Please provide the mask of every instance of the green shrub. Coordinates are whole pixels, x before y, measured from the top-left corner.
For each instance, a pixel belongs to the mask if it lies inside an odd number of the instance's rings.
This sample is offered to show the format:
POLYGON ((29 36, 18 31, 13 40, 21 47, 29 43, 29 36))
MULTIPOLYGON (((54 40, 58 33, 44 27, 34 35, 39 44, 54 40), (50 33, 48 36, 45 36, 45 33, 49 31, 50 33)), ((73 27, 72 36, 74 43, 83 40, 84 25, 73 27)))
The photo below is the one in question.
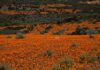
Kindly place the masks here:
POLYGON ((96 61, 98 61, 98 57, 90 56, 87 57, 87 62, 92 63, 96 61))
POLYGON ((1 70, 6 70, 6 69, 3 65, 0 69, 1 70))
POLYGON ((73 47, 73 48, 78 46, 78 44, 76 43, 74 43, 70 46, 72 47, 73 47))
POLYGON ((6 29, 4 30, 0 30, 0 34, 14 34, 19 31, 16 30, 6 29))
POLYGON ((52 68, 52 70, 62 70, 60 66, 58 65, 54 65, 52 68))
POLYGON ((71 35, 85 35, 86 34, 85 29, 84 29, 79 26, 77 26, 76 31, 71 33, 71 35))
POLYGON ((52 67, 52 70, 69 70, 72 66, 74 64, 72 59, 68 57, 65 57, 61 59, 57 64, 52 67), (63 66, 64 66, 64 67, 63 68, 63 66))
POLYGON ((46 29, 41 32, 40 33, 40 34, 44 34, 49 32, 49 31, 52 27, 53 26, 49 26, 45 28, 46 29))
POLYGON ((64 64, 68 67, 71 67, 73 64, 73 62, 71 58, 67 57, 63 58, 60 62, 60 64, 64 64))
POLYGON ((9 65, 4 64, 0 64, 0 70, 11 70, 11 67, 7 66, 9 65))
POLYGON ((51 50, 47 50, 44 54, 45 56, 52 57, 53 53, 53 51, 51 50))
POLYGON ((53 33, 53 35, 62 35, 66 29, 61 29, 63 30, 60 30, 56 32, 53 33))
POLYGON ((90 66, 86 67, 81 67, 75 69, 77 70, 97 70, 96 66, 90 66))
POLYGON ((91 49, 91 52, 96 52, 98 49, 95 47, 91 49))
POLYGON ((23 39, 24 37, 23 33, 17 33, 16 35, 16 39, 23 39))
POLYGON ((80 63, 82 63, 85 59, 86 58, 85 55, 80 55, 79 58, 80 63))

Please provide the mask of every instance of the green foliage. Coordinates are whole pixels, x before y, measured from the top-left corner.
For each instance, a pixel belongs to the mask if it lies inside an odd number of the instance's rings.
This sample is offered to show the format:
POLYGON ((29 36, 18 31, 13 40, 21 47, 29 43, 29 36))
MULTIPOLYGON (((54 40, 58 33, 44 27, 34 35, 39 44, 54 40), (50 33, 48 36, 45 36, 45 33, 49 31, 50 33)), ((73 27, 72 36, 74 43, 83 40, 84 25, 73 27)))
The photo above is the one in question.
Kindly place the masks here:
POLYGON ((46 29, 41 32, 40 33, 40 34, 44 34, 49 32, 49 31, 52 27, 53 26, 49 26, 45 28, 46 29))
POLYGON ((97 70, 99 69, 95 66, 89 66, 87 67, 81 67, 75 69, 77 70, 97 70))
POLYGON ((60 66, 58 65, 54 65, 52 68, 52 70, 62 70, 60 66))
POLYGON ((69 70, 69 68, 71 68, 73 64, 74 64, 72 59, 67 56, 63 58, 62 58, 59 62, 52 67, 52 70, 69 70), (64 66, 66 67, 63 67, 64 66))
POLYGON ((87 35, 85 34, 90 35, 90 38, 94 37, 91 35, 93 34, 99 34, 99 30, 94 30, 87 28, 82 28, 79 26, 77 26, 76 31, 71 33, 71 35, 87 35))
POLYGON ((9 66, 5 64, 0 64, 0 70, 11 70, 10 66, 9 66))
POLYGON ((0 30, 0 34, 14 34, 19 31, 17 30, 6 29, 4 30, 0 30))
POLYGON ((79 58, 80 63, 81 63, 85 60, 86 56, 84 55, 80 55, 79 58))
POLYGON ((61 30, 58 31, 53 33, 53 35, 62 35, 64 33, 65 29, 61 30))
POLYGON ((50 50, 47 50, 44 54, 44 56, 52 57, 53 55, 53 51, 49 49, 50 50))
POLYGON ((74 43, 70 46, 73 48, 78 46, 78 44, 76 43, 74 43))
POLYGON ((96 52, 98 49, 95 47, 91 49, 91 52, 96 52))
POLYGON ((91 63, 98 62, 98 53, 97 56, 93 56, 92 53, 96 52, 94 51, 91 50, 91 51, 85 54, 79 56, 79 59, 80 63, 83 63, 83 61, 87 61, 87 63, 91 63))
POLYGON ((23 39, 24 37, 23 33, 17 33, 16 35, 16 39, 23 39))
POLYGON ((62 65, 63 64, 64 64, 68 67, 71 67, 73 64, 73 60, 71 58, 67 57, 64 58, 58 63, 62 65))
POLYGON ((97 59, 99 58, 92 56, 88 56, 87 61, 87 62, 92 63, 99 60, 97 59))

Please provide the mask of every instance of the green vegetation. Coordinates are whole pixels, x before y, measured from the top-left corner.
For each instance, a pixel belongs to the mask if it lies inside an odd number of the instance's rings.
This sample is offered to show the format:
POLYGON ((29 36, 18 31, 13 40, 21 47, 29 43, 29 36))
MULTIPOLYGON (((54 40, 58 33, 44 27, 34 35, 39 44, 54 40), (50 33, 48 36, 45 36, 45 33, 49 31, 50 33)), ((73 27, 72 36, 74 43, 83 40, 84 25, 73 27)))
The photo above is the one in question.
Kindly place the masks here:
POLYGON ((70 46, 73 48, 78 46, 78 44, 76 43, 74 43, 70 46))
POLYGON ((49 31, 52 27, 53 26, 49 26, 45 28, 46 29, 41 32, 40 33, 40 34, 44 34, 49 32, 49 31))
POLYGON ((56 32, 53 33, 53 35, 59 35, 63 34, 66 29, 61 29, 63 30, 60 30, 56 32))
POLYGON ((72 59, 67 56, 63 58, 59 61, 59 62, 52 67, 52 70, 69 70, 70 66, 71 68, 73 64, 74 64, 72 59))
POLYGON ((58 65, 54 65, 52 68, 52 70, 62 70, 60 66, 58 65))
POLYGON ((93 38, 92 34, 100 34, 99 30, 95 30, 87 28, 82 28, 79 26, 77 26, 76 31, 71 33, 71 35, 87 35, 85 34, 89 35, 90 38, 93 38))
POLYGON ((86 56, 84 55, 80 55, 79 59, 80 63, 83 63, 84 59, 85 61, 86 56))
POLYGON ((96 52, 92 50, 91 51, 85 54, 79 56, 79 62, 82 63, 85 61, 87 61, 87 63, 91 63, 98 62, 99 58, 99 54, 98 56, 99 52, 96 56, 91 55, 96 52))
MULTIPOLYGON (((100 16, 99 14, 100 10, 97 9, 100 9, 100 5, 98 5, 80 4, 80 1, 83 2, 89 1, 91 0, 73 0, 75 1, 71 0, 1 0, 0 3, 1 3, 0 8, 4 5, 6 5, 8 8, 8 10, 25 11, 34 11, 32 10, 36 11, 36 14, 26 14, 14 15, 10 15, 0 14, 0 26, 6 26, 15 25, 30 24, 35 25, 41 23, 47 23, 45 24, 53 23, 62 24, 64 23, 69 22, 68 24, 74 23, 74 22, 79 24, 81 22, 85 20, 92 21, 95 19, 98 21, 100 21, 100 16), (48 7, 51 9, 57 9, 57 12, 59 9, 59 13, 55 12, 51 12, 45 9, 46 8, 40 9, 41 4, 42 5, 53 4, 60 4, 58 3, 63 4, 67 5, 63 7, 48 7), (62 9, 72 9, 73 11, 73 13, 67 12, 68 13, 64 12, 62 14, 62 9), (39 13, 41 12, 48 12, 48 14, 44 15, 39 13), (36 7, 34 8, 32 8, 32 5, 36 5, 36 7), (76 10, 80 10, 80 12, 77 12, 75 13, 76 10), (71 6, 66 6, 68 5, 69 5, 71 6), (11 6, 13 5, 14 7, 11 6), (27 6, 22 6, 25 5, 27 6)), ((78 27, 77 27, 75 32, 73 32, 69 35, 75 35, 92 34, 100 34, 100 30, 95 29, 97 30, 86 29, 78 27)), ((17 32, 15 30, 11 30, 7 29, 9 30, 0 30, 0 34, 9 34, 13 33, 13 34, 17 32)), ((59 31, 52 33, 55 35, 59 35, 64 34, 62 33, 66 30, 59 30, 59 31)), ((40 34, 44 34, 48 32, 50 29, 51 28, 46 28, 46 29, 40 32, 40 34)))
POLYGON ((16 39, 23 39, 24 37, 23 33, 17 33, 16 35, 16 39))
POLYGON ((98 59, 98 58, 94 56, 88 56, 87 61, 88 63, 92 63, 99 60, 98 59))
POLYGON ((11 70, 11 69, 8 65, 4 64, 0 64, 0 70, 11 70))
POLYGON ((44 56, 51 57, 53 56, 53 51, 49 49, 50 50, 47 50, 44 54, 44 56))
POLYGON ((97 70, 99 69, 95 66, 88 66, 86 67, 81 67, 75 69, 77 70, 97 70))
POLYGON ((15 34, 19 31, 17 30, 6 29, 4 30, 0 30, 0 34, 15 34))

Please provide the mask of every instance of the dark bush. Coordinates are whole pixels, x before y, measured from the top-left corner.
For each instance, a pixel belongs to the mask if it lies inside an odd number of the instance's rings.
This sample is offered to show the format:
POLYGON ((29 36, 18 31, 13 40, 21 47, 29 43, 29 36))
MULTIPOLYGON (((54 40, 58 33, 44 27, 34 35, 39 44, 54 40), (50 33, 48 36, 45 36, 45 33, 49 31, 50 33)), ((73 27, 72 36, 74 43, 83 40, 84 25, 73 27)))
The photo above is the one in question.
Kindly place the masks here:
POLYGON ((11 70, 11 67, 5 64, 0 64, 0 70, 11 70))
POLYGON ((23 33, 17 33, 16 35, 16 39, 23 39, 24 37, 23 33))
POLYGON ((44 56, 52 57, 53 53, 53 51, 51 50, 47 50, 44 54, 44 56))
POLYGON ((74 64, 72 59, 67 56, 63 58, 58 62, 57 63, 57 64, 52 67, 52 70, 70 70, 70 69, 73 65, 74 64), (64 67, 63 68, 63 66, 64 66, 64 67))
POLYGON ((53 33, 53 35, 62 35, 66 29, 61 29, 63 30, 60 30, 56 32, 53 33))
POLYGON ((88 55, 87 62, 92 63, 99 60, 98 59, 97 57, 89 56, 88 55))
POLYGON ((6 29, 4 30, 0 30, 0 34, 15 34, 19 31, 17 30, 6 29))
POLYGON ((44 34, 49 32, 49 31, 52 27, 53 26, 49 26, 45 28, 46 29, 41 32, 40 33, 40 34, 44 34))
POLYGON ((79 62, 81 63, 85 60, 86 56, 84 55, 80 55, 79 58, 79 62))
POLYGON ((85 35, 86 34, 85 29, 84 29, 79 26, 76 28, 76 31, 71 33, 71 35, 85 35))
POLYGON ((76 43, 74 43, 70 46, 73 48, 78 46, 78 44, 76 43))

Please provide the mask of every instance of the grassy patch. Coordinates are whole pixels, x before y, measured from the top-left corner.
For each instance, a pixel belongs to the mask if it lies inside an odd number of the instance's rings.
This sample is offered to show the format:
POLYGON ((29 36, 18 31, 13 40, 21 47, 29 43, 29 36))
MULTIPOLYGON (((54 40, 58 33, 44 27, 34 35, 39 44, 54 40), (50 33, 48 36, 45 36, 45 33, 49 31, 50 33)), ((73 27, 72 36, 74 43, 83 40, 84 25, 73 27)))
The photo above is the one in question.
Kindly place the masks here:
POLYGON ((17 33, 16 35, 16 39, 23 39, 25 37, 23 33, 17 33))

